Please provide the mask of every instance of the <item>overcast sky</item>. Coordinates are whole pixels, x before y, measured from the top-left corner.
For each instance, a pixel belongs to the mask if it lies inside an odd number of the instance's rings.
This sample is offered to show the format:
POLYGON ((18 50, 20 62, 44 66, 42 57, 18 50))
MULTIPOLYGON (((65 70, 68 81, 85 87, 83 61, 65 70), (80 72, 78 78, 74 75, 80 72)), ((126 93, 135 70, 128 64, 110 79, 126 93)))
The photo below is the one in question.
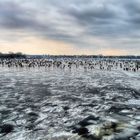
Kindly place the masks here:
POLYGON ((29 54, 92 54, 117 55, 140 55, 140 0, 0 0, 0 52, 21 52, 29 54))

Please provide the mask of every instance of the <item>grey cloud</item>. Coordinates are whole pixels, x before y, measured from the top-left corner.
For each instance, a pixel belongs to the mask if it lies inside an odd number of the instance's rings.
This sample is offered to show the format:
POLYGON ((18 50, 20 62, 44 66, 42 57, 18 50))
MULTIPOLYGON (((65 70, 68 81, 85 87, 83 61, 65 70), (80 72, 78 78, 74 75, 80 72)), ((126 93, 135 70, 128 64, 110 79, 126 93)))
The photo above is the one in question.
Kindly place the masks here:
POLYGON ((139 16, 140 10, 140 2, 137 0, 115 0, 117 1, 111 0, 69 0, 65 1, 55 0, 29 0, 31 1, 23 0, 1 0, 0 5, 0 28, 11 31, 15 30, 29 32, 33 35, 37 35, 44 38, 48 38, 56 40, 61 40, 66 42, 75 44, 77 46, 92 46, 92 44, 88 43, 86 37, 90 36, 91 37, 95 37, 102 38, 111 43, 113 42, 111 40, 120 39, 119 44, 121 44, 121 38, 127 38, 131 40, 135 37, 140 38, 140 14, 139 16))
POLYGON ((8 27, 9 31, 11 29, 26 29, 26 28, 30 30, 30 29, 43 30, 45 28, 47 28, 47 26, 46 26, 42 23, 36 19, 34 11, 31 9, 25 8, 19 5, 19 4, 15 2, 11 2, 7 1, 9 2, 0 2, 0 27, 6 28, 7 29, 8 27))

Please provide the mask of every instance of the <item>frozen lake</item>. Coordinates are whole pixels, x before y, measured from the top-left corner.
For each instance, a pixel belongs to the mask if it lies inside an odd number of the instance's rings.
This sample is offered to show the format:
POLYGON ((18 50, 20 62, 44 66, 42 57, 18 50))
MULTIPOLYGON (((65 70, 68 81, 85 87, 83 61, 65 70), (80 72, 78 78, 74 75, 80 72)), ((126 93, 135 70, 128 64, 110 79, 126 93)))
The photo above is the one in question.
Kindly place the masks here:
MULTIPOLYGON (((84 119, 90 116, 98 116, 102 118, 97 121, 94 120, 94 124, 84 127, 88 128, 91 133, 95 133, 96 126, 100 125, 105 121, 110 121, 121 122, 126 125, 122 131, 126 132, 126 139, 117 133, 117 136, 113 136, 114 140, 125 140, 129 140, 131 136, 136 138, 136 140, 140 140, 139 134, 140 126, 140 72, 130 72, 115 70, 110 71, 102 70, 89 70, 85 71, 84 69, 67 69, 31 68, 12 68, 0 67, 0 121, 1 125, 6 124, 11 124, 14 130, 6 135, 0 134, 0 140, 47 140, 51 139, 56 140, 74 140, 79 138, 76 133, 72 133, 73 126, 74 126, 84 119), (129 138, 127 135, 127 133, 132 134, 129 138)), ((107 139, 111 139, 110 135, 107 139)), ((87 137, 82 139, 88 139, 87 137)), ((94 139, 90 137, 89 139, 94 139)))

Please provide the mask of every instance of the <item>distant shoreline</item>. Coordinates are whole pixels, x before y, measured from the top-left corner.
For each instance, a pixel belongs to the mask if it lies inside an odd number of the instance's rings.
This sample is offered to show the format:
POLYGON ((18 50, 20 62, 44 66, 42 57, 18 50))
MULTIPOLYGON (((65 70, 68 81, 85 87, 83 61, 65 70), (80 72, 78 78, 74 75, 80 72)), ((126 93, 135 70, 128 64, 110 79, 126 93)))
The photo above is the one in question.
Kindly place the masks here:
POLYGON ((34 58, 40 59, 43 58, 97 58, 112 59, 140 59, 140 55, 136 56, 137 55, 126 55, 116 56, 118 55, 114 56, 111 56, 107 55, 109 56, 99 55, 42 55, 44 54, 40 55, 33 55, 23 54, 19 52, 20 53, 10 53, 4 54, 6 53, 0 53, 0 59, 3 58, 8 58, 6 59, 11 58, 9 59, 16 58, 31 58, 29 59, 34 58))

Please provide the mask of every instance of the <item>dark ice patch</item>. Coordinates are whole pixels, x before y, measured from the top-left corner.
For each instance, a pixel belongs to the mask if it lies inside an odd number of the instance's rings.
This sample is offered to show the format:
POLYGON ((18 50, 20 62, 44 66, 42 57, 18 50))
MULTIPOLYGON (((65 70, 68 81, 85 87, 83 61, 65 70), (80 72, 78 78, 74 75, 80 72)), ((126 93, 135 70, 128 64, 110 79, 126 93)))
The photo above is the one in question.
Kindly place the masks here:
POLYGON ((6 134, 12 132, 14 130, 14 126, 11 124, 2 124, 4 125, 0 125, 0 133, 5 133, 6 134))

